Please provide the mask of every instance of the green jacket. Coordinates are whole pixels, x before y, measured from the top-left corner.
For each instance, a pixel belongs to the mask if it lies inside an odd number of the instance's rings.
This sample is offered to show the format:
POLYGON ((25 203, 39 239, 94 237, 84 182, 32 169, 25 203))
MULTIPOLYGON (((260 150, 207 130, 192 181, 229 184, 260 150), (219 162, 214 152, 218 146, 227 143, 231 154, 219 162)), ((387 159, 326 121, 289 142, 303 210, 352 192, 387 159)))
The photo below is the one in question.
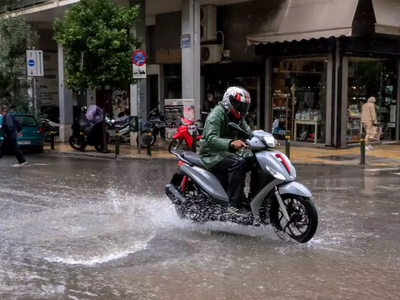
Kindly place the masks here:
MULTIPOLYGON (((218 104, 211 112, 207 118, 201 140, 200 141, 200 154, 204 163, 207 168, 211 168, 230 155, 236 155, 235 150, 229 147, 230 142, 238 139, 236 131, 228 126, 231 121, 225 111, 221 104, 218 104)), ((239 122, 239 126, 248 133, 251 133, 251 129, 243 118, 239 122)))

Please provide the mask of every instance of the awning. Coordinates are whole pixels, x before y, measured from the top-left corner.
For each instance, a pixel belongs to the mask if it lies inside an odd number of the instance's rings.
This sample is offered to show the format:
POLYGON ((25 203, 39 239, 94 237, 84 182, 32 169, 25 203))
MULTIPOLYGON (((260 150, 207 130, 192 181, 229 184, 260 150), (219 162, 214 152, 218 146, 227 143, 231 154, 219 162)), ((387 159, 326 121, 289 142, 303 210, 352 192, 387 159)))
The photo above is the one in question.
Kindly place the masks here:
POLYGON ((375 16, 376 17, 375 32, 381 34, 400 35, 400 0, 372 0, 373 4, 375 16))
POLYGON ((264 44, 278 42, 285 42, 335 37, 348 36, 352 36, 352 25, 357 7, 358 0, 280 0, 275 14, 267 16, 267 19, 261 27, 261 31, 247 36, 248 44, 264 44))

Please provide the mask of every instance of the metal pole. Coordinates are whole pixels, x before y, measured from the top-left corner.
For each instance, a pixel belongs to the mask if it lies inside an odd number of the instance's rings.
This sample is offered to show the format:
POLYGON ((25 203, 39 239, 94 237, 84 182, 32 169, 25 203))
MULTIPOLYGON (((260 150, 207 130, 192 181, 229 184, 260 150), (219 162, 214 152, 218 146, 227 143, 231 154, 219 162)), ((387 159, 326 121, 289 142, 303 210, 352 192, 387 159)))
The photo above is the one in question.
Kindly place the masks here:
POLYGON ((118 155, 120 154, 120 136, 119 129, 116 129, 116 135, 115 154, 118 155))
POLYGON ((79 138, 79 143, 82 153, 84 150, 84 134, 81 130, 79 138))
POLYGON ((55 138, 54 131, 50 131, 51 139, 51 150, 55 150, 55 140, 54 142, 55 138))
POLYGON ((192 137, 193 141, 192 139, 192 151, 196 153, 197 153, 197 130, 196 128, 193 132, 192 137))
POLYGON ((290 159, 290 136, 285 136, 285 152, 286 156, 290 159))
POLYGON ((359 150, 361 150, 360 163, 361 165, 365 165, 365 134, 363 133, 361 134, 361 138, 360 142, 361 141, 360 145, 361 149, 359 150))
POLYGON ((37 109, 37 100, 36 89, 37 91, 36 86, 36 77, 33 77, 33 92, 34 108, 34 114, 36 119, 38 114, 37 109))
POLYGON ((138 125, 138 154, 141 154, 141 128, 140 105, 140 88, 138 83, 137 86, 137 107, 138 125))
POLYGON ((151 147, 152 135, 152 131, 149 127, 147 130, 147 140, 146 138, 147 146, 147 152, 148 156, 151 156, 151 147))

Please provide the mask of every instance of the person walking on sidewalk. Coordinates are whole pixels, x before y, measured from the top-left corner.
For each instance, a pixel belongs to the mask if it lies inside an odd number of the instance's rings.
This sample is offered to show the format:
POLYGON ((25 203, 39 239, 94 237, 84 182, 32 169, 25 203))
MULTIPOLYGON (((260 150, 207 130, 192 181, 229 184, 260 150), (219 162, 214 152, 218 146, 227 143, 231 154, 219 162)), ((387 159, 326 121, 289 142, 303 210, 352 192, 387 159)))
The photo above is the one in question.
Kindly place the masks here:
POLYGON ((362 124, 365 134, 365 140, 366 150, 372 150, 373 148, 370 144, 370 143, 373 138, 374 132, 373 133, 373 128, 377 126, 377 121, 375 107, 376 100, 374 97, 370 97, 367 102, 362 107, 362 113, 361 120, 362 124))
MULTIPOLYGON (((0 113, 3 119, 2 122, 2 131, 4 136, 11 147, 13 151, 15 156, 17 159, 19 164, 14 166, 19 166, 26 165, 27 162, 23 154, 18 145, 17 141, 17 137, 22 136, 21 131, 22 127, 15 118, 15 117, 8 112, 8 107, 4 105, 0 107, 0 113)), ((0 157, 0 159, 2 155, 2 151, 0 157)))

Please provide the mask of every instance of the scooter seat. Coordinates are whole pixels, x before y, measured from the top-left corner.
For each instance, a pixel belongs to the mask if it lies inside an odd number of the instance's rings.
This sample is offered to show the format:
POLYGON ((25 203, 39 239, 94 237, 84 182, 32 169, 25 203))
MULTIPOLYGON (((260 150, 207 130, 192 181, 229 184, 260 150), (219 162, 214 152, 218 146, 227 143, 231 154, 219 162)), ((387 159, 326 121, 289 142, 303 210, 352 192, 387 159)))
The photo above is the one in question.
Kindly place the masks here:
POLYGON ((206 167, 203 162, 200 156, 200 155, 197 154, 193 152, 186 152, 183 154, 183 158, 192 164, 199 167, 206 169, 206 167))

